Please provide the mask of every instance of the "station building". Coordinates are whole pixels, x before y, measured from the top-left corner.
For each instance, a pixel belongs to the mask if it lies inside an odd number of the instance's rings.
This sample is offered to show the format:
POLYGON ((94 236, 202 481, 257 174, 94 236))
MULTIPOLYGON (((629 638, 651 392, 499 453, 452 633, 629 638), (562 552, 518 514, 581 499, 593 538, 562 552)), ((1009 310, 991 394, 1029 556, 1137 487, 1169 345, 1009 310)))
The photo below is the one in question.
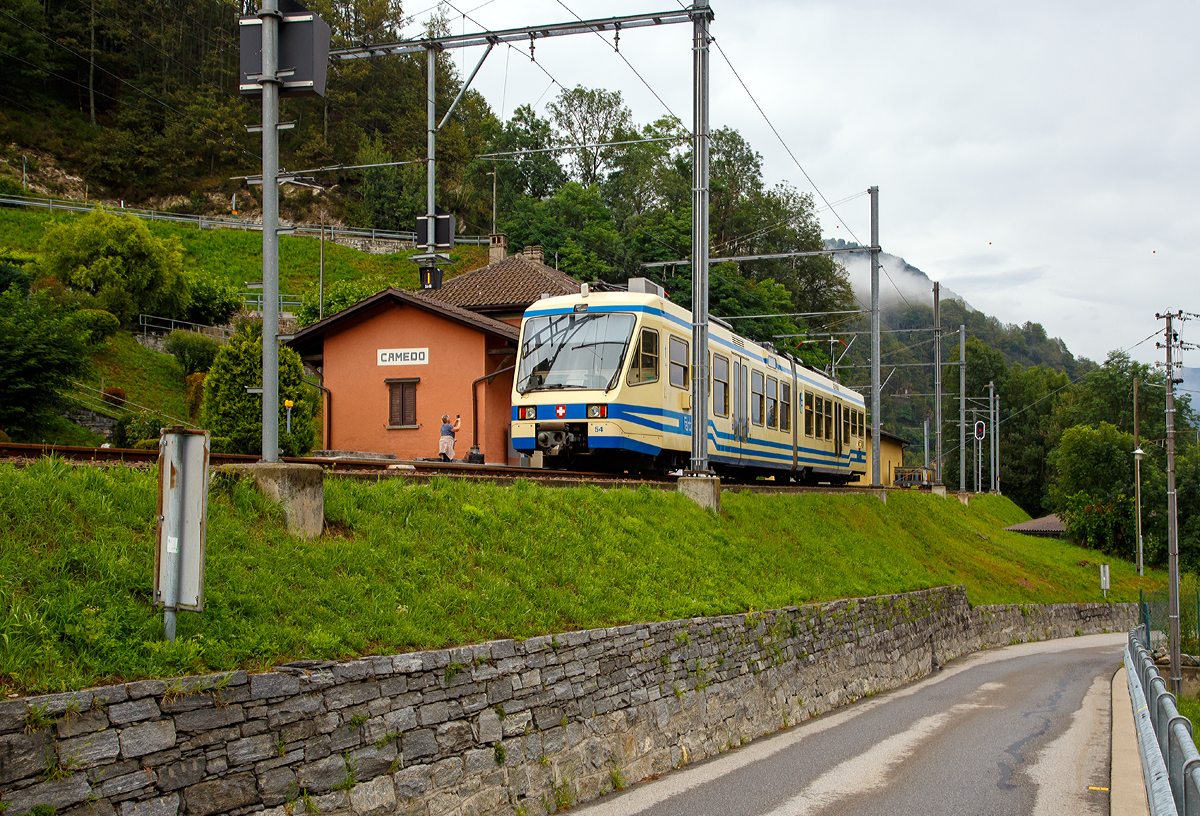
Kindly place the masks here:
POLYGON ((462 426, 456 437, 455 458, 463 459, 476 450, 488 464, 510 462, 508 435, 513 378, 520 321, 526 308, 541 297, 578 292, 580 283, 540 262, 540 247, 506 258, 503 244, 495 236, 488 266, 451 278, 441 289, 418 292, 389 288, 296 333, 288 343, 321 377, 323 406, 322 448, 330 450, 392 454, 402 460, 437 456, 442 415, 461 416, 462 426))

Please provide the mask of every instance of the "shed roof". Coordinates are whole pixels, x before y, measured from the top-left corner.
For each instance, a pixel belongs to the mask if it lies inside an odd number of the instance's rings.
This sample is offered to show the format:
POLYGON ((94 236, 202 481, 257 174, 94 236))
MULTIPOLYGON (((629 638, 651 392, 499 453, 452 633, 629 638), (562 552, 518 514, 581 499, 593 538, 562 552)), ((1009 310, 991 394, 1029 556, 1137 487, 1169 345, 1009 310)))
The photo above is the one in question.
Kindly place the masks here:
POLYGON ((1066 530, 1065 525, 1057 514, 1051 514, 1046 516, 1006 527, 1005 530, 1036 536, 1049 537, 1059 537, 1065 534, 1066 530))
POLYGON ((517 309, 523 310, 546 294, 553 296, 576 294, 580 291, 580 282, 560 271, 517 253, 498 263, 484 266, 447 280, 439 290, 429 290, 422 294, 432 299, 475 311, 503 311, 517 309))
POLYGON ((519 337, 519 328, 449 303, 429 298, 426 293, 419 293, 390 287, 297 332, 287 344, 304 356, 315 356, 323 353, 323 343, 326 332, 339 330, 344 322, 355 317, 376 306, 389 303, 410 305, 436 314, 515 344, 519 337))

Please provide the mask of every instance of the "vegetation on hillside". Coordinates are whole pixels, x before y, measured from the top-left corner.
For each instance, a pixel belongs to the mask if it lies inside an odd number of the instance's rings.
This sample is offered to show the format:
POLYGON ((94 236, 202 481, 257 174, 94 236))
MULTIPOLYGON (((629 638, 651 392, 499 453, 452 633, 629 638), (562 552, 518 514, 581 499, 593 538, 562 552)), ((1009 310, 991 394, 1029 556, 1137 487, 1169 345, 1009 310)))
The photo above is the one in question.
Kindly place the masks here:
MULTIPOLYGON (((326 482, 326 534, 304 542, 285 532, 278 509, 246 482, 216 475, 209 493, 204 612, 180 615, 177 642, 162 642, 162 613, 151 602, 156 474, 144 469, 76 467, 50 458, 24 468, 0 464, 0 636, 5 644, 0 693, 62 690, 110 681, 268 666, 297 658, 345 658, 624 623, 738 612, 963 583, 973 603, 1101 601, 1095 554, 1059 541, 1030 538, 1000 529, 1026 517, 1005 498, 977 497, 968 506, 924 494, 891 495, 886 505, 871 495, 724 495, 724 513, 716 518, 675 492, 593 488, 547 489, 523 480, 510 487, 446 479, 416 485, 399 479, 374 484, 332 479, 326 482)), ((1165 576, 1156 570, 1139 579, 1130 563, 1113 558, 1111 601, 1136 600, 1138 589, 1162 587, 1165 576)))

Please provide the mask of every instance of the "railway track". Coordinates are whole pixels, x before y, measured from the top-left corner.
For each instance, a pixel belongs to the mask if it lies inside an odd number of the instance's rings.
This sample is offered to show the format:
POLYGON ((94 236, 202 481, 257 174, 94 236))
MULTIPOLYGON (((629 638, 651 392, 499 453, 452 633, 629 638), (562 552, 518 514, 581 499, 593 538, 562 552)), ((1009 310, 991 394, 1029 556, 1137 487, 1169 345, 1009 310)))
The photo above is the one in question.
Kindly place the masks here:
MULTIPOLYGON (((499 484, 511 483, 519 479, 534 481, 549 487, 573 487, 592 485, 609 488, 646 486, 657 489, 674 489, 677 476, 645 477, 633 475, 551 470, 490 464, 480 465, 463 462, 413 461, 364 458, 282 457, 281 462, 321 465, 328 477, 373 481, 399 477, 421 482, 437 477, 492 481, 499 484)), ((0 460, 22 464, 52 455, 77 463, 102 465, 122 463, 133 467, 153 467, 157 464, 158 450, 87 447, 7 442, 0 444, 0 460)), ((836 486, 805 486, 767 480, 740 481, 723 477, 722 490, 727 492, 788 493, 868 493, 882 495, 886 492, 903 492, 905 488, 858 485, 836 486)), ((212 466, 259 462, 259 457, 252 455, 211 453, 212 466)))

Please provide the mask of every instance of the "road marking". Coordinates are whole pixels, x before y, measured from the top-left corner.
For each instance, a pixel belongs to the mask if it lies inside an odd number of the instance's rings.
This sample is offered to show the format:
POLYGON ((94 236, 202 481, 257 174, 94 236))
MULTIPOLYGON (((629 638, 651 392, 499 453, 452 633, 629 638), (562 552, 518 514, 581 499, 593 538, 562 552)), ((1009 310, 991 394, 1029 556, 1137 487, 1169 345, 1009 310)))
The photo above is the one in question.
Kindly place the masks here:
POLYGON ((1089 790, 1109 792, 1110 789, 1107 787, 1089 786, 1089 790))

